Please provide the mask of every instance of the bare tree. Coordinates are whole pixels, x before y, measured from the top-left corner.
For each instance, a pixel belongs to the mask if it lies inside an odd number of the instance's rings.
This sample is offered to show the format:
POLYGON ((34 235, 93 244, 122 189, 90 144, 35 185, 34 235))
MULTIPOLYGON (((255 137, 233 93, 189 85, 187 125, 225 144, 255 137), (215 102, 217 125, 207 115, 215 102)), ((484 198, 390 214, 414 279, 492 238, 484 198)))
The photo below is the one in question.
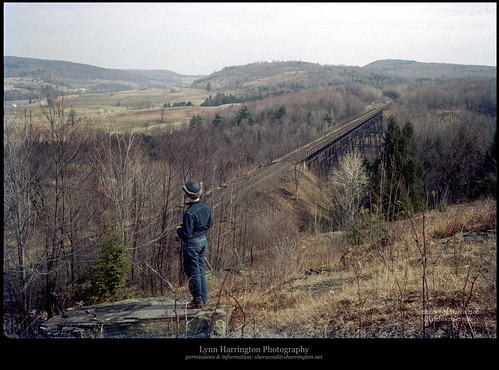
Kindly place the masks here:
POLYGON ((74 244, 78 231, 82 229, 79 220, 82 214, 82 205, 86 203, 80 199, 82 188, 89 176, 90 172, 85 159, 87 145, 91 137, 88 127, 88 121, 78 116, 64 95, 54 95, 49 86, 43 88, 47 104, 40 103, 42 115, 41 125, 43 145, 38 165, 44 170, 42 191, 39 200, 43 206, 40 216, 42 226, 43 243, 45 250, 45 308, 48 313, 52 314, 57 305, 54 301, 58 285, 62 286, 60 296, 65 291, 69 276, 74 278, 74 244))
POLYGON ((83 190, 89 177, 90 172, 84 158, 90 133, 87 127, 87 121, 77 115, 64 96, 55 96, 50 88, 44 88, 46 103, 40 102, 41 116, 35 121, 29 111, 25 110, 15 122, 6 123, 4 137, 4 182, 5 190, 4 245, 5 249, 4 260, 6 270, 5 281, 11 293, 8 298, 10 304, 16 305, 16 313, 29 324, 30 320, 25 315, 34 308, 43 309, 50 315, 58 312, 62 307, 62 298, 76 278, 75 273, 76 265, 75 254, 83 243, 78 242, 83 238, 85 207, 83 190))
MULTIPOLYGON (((4 307, 6 311, 15 310, 22 320, 28 318, 28 313, 36 299, 36 286, 37 280, 41 275, 37 270, 33 255, 36 244, 33 239, 35 233, 37 219, 42 208, 38 201, 39 179, 39 174, 36 170, 36 146, 40 132, 35 129, 36 124, 30 112, 24 111, 11 122, 7 122, 4 126, 4 254, 4 307)), ((29 324, 28 319, 25 324, 29 324)))
POLYGON ((110 203, 109 211, 114 220, 118 230, 122 233, 121 237, 123 241, 128 242, 132 239, 127 231, 127 227, 132 217, 134 184, 136 184, 136 178, 135 165, 138 160, 137 155, 137 148, 138 136, 133 133, 118 133, 114 134, 103 134, 94 146, 93 157, 92 161, 95 168, 98 172, 99 183, 100 187, 110 203))
POLYGON ((363 160, 361 154, 356 153, 347 154, 340 163, 338 167, 334 168, 330 174, 329 179, 329 184, 332 194, 333 203, 332 208, 336 227, 342 228, 350 222, 354 220, 355 216, 359 209, 365 196, 365 191, 368 184, 368 178, 366 170, 363 164, 363 160))

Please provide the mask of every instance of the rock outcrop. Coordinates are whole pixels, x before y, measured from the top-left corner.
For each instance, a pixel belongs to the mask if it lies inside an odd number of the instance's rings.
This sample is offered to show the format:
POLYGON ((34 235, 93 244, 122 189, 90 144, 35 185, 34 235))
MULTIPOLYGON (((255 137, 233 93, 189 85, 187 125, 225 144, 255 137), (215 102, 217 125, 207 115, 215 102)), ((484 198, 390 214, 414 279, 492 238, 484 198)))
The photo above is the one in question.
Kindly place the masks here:
POLYGON ((171 297, 156 297, 152 298, 131 299, 113 303, 109 303, 70 309, 60 315, 55 316, 46 322, 40 329, 42 336, 49 338, 154 338, 191 338, 224 337, 227 333, 227 328, 231 313, 231 306, 220 306, 215 310, 215 305, 206 305, 201 309, 187 309, 185 302, 183 304, 171 297))

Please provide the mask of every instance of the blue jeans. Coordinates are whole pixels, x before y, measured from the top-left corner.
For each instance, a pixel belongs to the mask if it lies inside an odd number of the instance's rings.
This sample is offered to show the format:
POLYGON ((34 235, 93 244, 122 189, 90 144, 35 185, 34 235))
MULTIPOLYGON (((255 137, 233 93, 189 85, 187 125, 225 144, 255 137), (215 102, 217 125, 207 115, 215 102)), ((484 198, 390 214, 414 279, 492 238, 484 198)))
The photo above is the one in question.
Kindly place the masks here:
POLYGON ((194 304, 208 301, 204 261, 207 245, 207 240, 204 235, 200 237, 191 239, 187 242, 183 242, 183 251, 184 269, 189 279, 189 290, 192 295, 194 304))

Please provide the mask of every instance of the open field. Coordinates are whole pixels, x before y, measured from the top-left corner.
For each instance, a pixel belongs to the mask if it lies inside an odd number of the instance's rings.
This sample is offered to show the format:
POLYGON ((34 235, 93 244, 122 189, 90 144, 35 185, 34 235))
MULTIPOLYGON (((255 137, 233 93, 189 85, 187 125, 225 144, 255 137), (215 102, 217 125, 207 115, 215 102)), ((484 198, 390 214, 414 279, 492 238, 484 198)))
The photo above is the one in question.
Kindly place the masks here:
POLYGON ((115 113, 110 113, 99 116, 95 119, 105 123, 112 122, 112 128, 120 130, 129 129, 133 131, 140 131, 153 128, 158 128, 171 129, 183 126, 188 125, 192 115, 199 114, 203 116, 206 112, 211 111, 220 110, 220 107, 210 107, 190 106, 188 107, 172 107, 164 109, 163 123, 161 117, 161 108, 142 109, 134 111, 122 111, 115 113))
MULTIPOLYGON (((171 88, 165 89, 128 90, 109 93, 70 95, 66 96, 68 105, 75 108, 80 116, 86 117, 96 122, 97 125, 105 127, 112 122, 112 128, 117 130, 128 129, 139 130, 152 127, 171 126, 176 127, 183 124, 188 124, 192 115, 221 109, 218 107, 200 107, 200 104, 210 95, 207 91, 194 88, 171 88), (173 103, 192 102, 191 106, 171 107, 165 108, 163 118, 161 117, 163 104, 168 103, 173 106, 173 103)), ((5 110, 8 117, 14 115, 20 110, 26 108, 30 109, 35 116, 40 114, 40 104, 46 107, 46 100, 34 101, 29 105, 29 101, 17 101, 9 102, 5 110)))
POLYGON ((221 280, 212 277, 208 283, 212 301, 221 293, 222 303, 233 305, 232 325, 234 337, 289 337, 328 338, 349 337, 376 338, 463 337, 472 338, 495 337, 497 325, 496 264, 497 249, 495 232, 478 232, 497 228, 495 201, 478 201, 473 203, 453 206, 443 212, 427 211, 423 229, 423 216, 390 224, 390 241, 385 245, 370 243, 353 247, 346 246, 341 233, 326 233, 302 238, 287 262, 277 263, 279 259, 269 259, 265 264, 230 274, 221 291, 221 280), (423 273, 425 277, 424 300, 422 279, 423 273), (427 260, 423 272, 423 259, 427 260), (425 240, 426 254, 422 249, 425 240))
POLYGON ((76 106, 86 112, 101 112, 105 110, 109 112, 137 110, 157 107, 161 107, 164 103, 186 102, 191 101, 193 105, 199 105, 209 96, 208 92, 199 89, 187 88, 170 88, 167 89, 127 90, 101 94, 87 94, 79 96, 75 101, 76 106))

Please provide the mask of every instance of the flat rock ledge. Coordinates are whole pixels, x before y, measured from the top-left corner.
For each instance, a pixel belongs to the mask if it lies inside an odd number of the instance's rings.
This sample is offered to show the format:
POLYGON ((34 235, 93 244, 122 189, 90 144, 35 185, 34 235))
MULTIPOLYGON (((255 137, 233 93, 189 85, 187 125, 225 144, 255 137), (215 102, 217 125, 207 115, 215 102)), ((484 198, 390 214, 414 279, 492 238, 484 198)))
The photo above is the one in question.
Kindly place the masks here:
POLYGON ((118 302, 69 309, 64 313, 53 317, 44 323, 40 330, 42 336, 46 338, 208 338, 225 337, 231 313, 231 306, 218 306, 207 304, 201 309, 187 309, 185 304, 171 297, 156 297, 152 298, 131 299, 118 302))

